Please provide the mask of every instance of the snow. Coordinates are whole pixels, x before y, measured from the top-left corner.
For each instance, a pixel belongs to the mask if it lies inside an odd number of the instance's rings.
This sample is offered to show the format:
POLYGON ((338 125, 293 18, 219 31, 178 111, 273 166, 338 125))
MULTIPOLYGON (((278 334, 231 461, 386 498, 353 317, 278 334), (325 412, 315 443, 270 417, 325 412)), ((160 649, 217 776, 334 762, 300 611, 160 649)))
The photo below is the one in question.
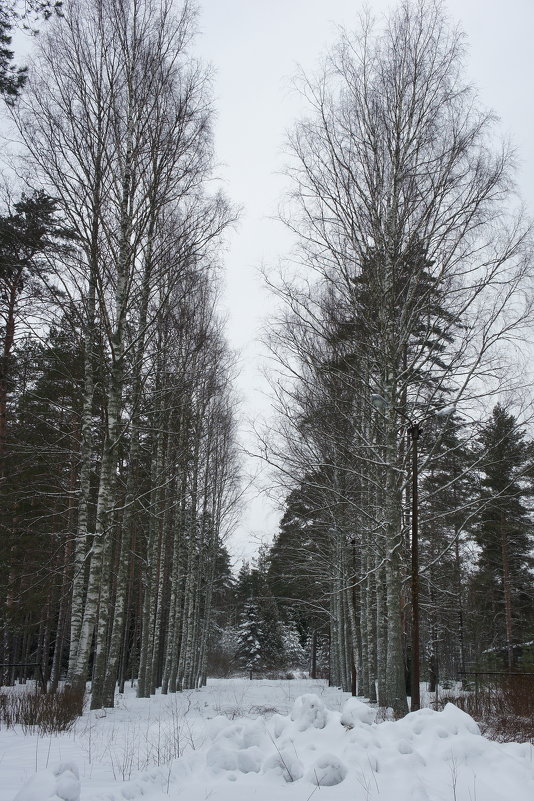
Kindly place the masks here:
POLYGON ((323 787, 328 786, 333 786, 341 783, 345 778, 347 774, 347 768, 343 762, 334 755, 326 753, 321 755, 313 764, 307 773, 307 777, 308 781, 317 786, 323 787))
POLYGON ((496 743, 481 737, 477 724, 465 713, 449 703, 440 713, 425 708, 397 721, 376 722, 376 709, 320 681, 302 680, 275 681, 211 680, 205 689, 139 700, 131 687, 113 710, 85 713, 70 733, 49 737, 23 733, 20 729, 0 730, 0 801, 204 801, 307 801, 317 795, 317 801, 532 801, 534 797, 534 748, 531 744, 496 743))
POLYGON ((80 801, 80 784, 78 768, 74 763, 61 763, 54 770, 37 772, 22 788, 15 797, 14 801, 41 801, 45 799, 53 801, 80 801))
POLYGON ((328 713, 324 704, 318 696, 314 694, 306 694, 297 698, 294 704, 290 716, 298 731, 304 731, 311 727, 322 729, 325 727, 328 717, 328 713))
POLYGON ((376 709, 373 709, 370 705, 363 702, 357 698, 352 697, 347 700, 343 706, 340 720, 341 724, 349 728, 353 728, 360 723, 372 724, 375 720, 376 716, 376 709))

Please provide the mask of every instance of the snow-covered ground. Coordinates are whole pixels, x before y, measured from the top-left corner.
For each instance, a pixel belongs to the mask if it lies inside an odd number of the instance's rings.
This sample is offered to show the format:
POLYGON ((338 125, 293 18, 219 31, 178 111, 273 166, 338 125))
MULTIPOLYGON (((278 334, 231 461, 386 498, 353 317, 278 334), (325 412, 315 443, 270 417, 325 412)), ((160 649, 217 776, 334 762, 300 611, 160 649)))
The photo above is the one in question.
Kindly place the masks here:
POLYGON ((534 797, 534 746, 527 744, 498 744, 482 737, 471 717, 449 704, 442 713, 423 708, 399 721, 374 722, 375 712, 370 706, 316 680, 248 681, 236 680, 212 680, 201 690, 143 700, 136 700, 133 689, 118 700, 117 709, 83 714, 72 732, 46 738, 16 730, 0 730, 0 801, 79 801, 168 801, 311 801, 458 801, 532 801, 534 797))

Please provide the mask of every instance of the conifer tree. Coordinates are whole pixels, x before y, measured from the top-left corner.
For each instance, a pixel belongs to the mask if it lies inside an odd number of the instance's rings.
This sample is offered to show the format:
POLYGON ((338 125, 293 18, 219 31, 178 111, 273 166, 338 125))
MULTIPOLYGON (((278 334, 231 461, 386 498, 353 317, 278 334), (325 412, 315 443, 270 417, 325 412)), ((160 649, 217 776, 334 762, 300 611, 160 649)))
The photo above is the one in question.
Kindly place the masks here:
POLYGON ((479 550, 475 583, 480 597, 484 598, 485 615, 476 617, 484 633, 487 646, 505 647, 508 668, 514 664, 513 646, 531 635, 534 622, 534 597, 532 591, 532 567, 533 527, 526 501, 532 495, 533 447, 514 415, 497 403, 480 436, 481 462, 481 491, 483 503, 476 530, 476 540, 479 550))
MULTIPOLYGON (((54 12, 60 14, 63 0, 25 0, 23 13, 19 13, 15 5, 9 0, 1 0, 0 5, 0 94, 8 104, 13 103, 23 89, 28 77, 27 67, 16 67, 13 63, 14 53, 11 47, 13 29, 22 22, 27 29, 30 23, 34 23, 40 18, 47 20, 54 12)), ((34 27, 33 33, 37 32, 34 27)))
POLYGON ((58 202, 39 189, 31 196, 24 195, 14 204, 12 212, 0 217, 0 330, 2 351, 0 355, 0 461, 3 453, 7 426, 7 407, 13 349, 16 343, 17 334, 26 332, 27 323, 48 303, 55 298, 52 289, 46 282, 54 271, 54 259, 67 253, 72 234, 61 221, 58 215, 58 202))
POLYGON ((253 673, 260 671, 264 666, 262 642, 263 638, 263 633, 261 623, 261 614, 256 601, 250 599, 245 605, 238 630, 238 647, 236 653, 236 658, 240 666, 247 671, 252 679, 253 673))
POLYGON ((478 482, 476 472, 477 454, 473 452, 467 422, 454 413, 445 419, 430 417, 423 426, 420 451, 421 470, 420 477, 420 561, 424 651, 427 658, 429 677, 429 690, 433 692, 442 669, 444 677, 454 677, 466 669, 466 632, 465 609, 467 600, 468 566, 468 545, 471 539, 479 504, 478 482))
POLYGON ((283 668, 284 652, 283 631, 276 601, 270 590, 266 574, 266 553, 262 552, 253 568, 245 562, 240 571, 235 594, 241 601, 243 611, 240 617, 238 659, 242 665, 254 656, 254 670, 268 671, 283 668))

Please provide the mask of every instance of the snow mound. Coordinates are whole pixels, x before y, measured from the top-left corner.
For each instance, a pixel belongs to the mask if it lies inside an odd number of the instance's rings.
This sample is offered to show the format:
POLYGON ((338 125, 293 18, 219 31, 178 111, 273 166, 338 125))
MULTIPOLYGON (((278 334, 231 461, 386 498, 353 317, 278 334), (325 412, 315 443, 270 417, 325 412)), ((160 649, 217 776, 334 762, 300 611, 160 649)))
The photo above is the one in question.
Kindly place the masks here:
POLYGON ((239 751, 237 755, 238 770, 242 773, 257 773, 260 771, 263 759, 263 755, 261 749, 255 745, 239 751))
POLYGON ((263 765, 263 772, 281 776, 286 783, 291 783, 301 779, 304 774, 301 762, 294 753, 287 750, 278 751, 267 758, 263 765))
POLYGON ((404 754, 409 754, 413 753, 413 748, 410 742, 406 739, 402 739, 398 742, 397 746, 399 753, 404 754))
POLYGON ((297 730, 301 732, 311 728, 323 729, 326 726, 328 713, 322 700, 315 694, 310 693, 299 696, 296 700, 291 711, 291 719, 296 725, 297 730))
POLYGON ((471 716, 451 703, 447 703, 444 709, 438 712, 430 709, 424 708, 408 714, 405 718, 397 722, 403 728, 417 736, 433 736, 444 740, 454 736, 468 734, 480 737, 480 729, 471 716))
MULTIPOLYGON (((254 720, 241 723, 228 723, 215 732, 213 745, 205 752, 206 767, 216 774, 221 772, 240 773, 258 773, 261 769, 264 758, 264 751, 259 747, 264 745, 265 733, 265 723, 261 720, 254 720)), ((228 776, 228 779, 237 780, 237 776, 228 776)))
POLYGON ((347 774, 347 769, 343 762, 337 757, 331 754, 322 754, 314 763, 312 767, 308 772, 307 779, 318 787, 322 787, 333 786, 341 783, 345 778, 347 774))
POLYGON ((22 787, 15 797, 14 801, 80 801, 80 787, 79 772, 77 766, 72 763, 61 763, 56 769, 38 772, 22 787))
POLYGON ((340 723, 348 728, 354 728, 358 723, 371 724, 375 721, 376 715, 376 710, 372 708, 367 704, 356 698, 352 697, 345 702, 342 709, 340 723))
POLYGON ((531 744, 497 743, 484 738, 472 718, 450 703, 442 712, 424 708, 400 719, 376 723, 375 712, 362 701, 310 680, 288 684, 215 680, 196 693, 177 695, 170 710, 166 697, 130 700, 130 708, 111 710, 103 717, 90 716, 91 728, 80 725, 75 741, 69 733, 50 740, 49 749, 55 749, 51 764, 62 763, 54 770, 43 770, 22 788, 38 757, 49 760, 49 751, 37 751, 38 741, 11 731, 0 730, 0 801, 38 801, 187 801, 341 801, 532 801, 534 797, 534 748, 531 744), (279 713, 271 717, 230 719, 216 713, 227 699, 250 709, 278 707, 279 713), (80 743, 91 734, 94 757, 90 765, 80 743), (149 747, 159 763, 146 768, 141 760, 149 747), (84 786, 81 794, 76 764, 80 766, 84 786), (275 691, 283 693, 281 700, 273 698, 275 691), (320 687, 320 697, 312 692, 320 687), (20 758, 25 747, 27 756, 20 758))
POLYGON ((277 739, 280 737, 289 724, 288 718, 280 714, 276 713, 271 719, 273 730, 274 735, 277 739))
POLYGON ((476 735, 480 735, 480 730, 478 725, 470 715, 451 703, 447 703, 441 714, 446 726, 448 726, 450 731, 455 734, 467 732, 476 735))
POLYGON ((216 744, 210 748, 206 754, 206 766, 216 773, 222 771, 233 771, 237 769, 237 755, 236 751, 218 744, 216 744))
POLYGON ((254 746, 259 746, 264 735, 264 722, 260 719, 253 721, 247 721, 243 723, 232 724, 222 729, 218 735, 217 740, 225 742, 226 745, 230 745, 238 749, 245 749, 254 746))

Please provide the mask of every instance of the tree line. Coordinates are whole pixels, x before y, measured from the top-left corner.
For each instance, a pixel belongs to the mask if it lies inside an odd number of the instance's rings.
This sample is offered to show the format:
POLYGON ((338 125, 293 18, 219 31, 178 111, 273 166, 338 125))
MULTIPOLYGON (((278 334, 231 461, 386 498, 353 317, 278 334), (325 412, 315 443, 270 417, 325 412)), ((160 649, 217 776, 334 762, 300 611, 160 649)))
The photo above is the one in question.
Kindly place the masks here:
POLYGON ((499 140, 494 116, 485 110, 464 77, 465 43, 438 0, 403 0, 382 24, 363 13, 356 32, 343 32, 316 75, 299 75, 296 86, 308 110, 289 136, 287 173, 291 186, 282 215, 298 242, 291 259, 266 278, 281 305, 266 341, 273 358, 272 383, 279 425, 262 435, 262 455, 274 469, 279 491, 287 496, 285 517, 272 554, 282 592, 298 605, 291 582, 329 631, 331 680, 349 690, 354 672, 362 692, 402 716, 407 710, 406 675, 423 654, 410 653, 409 638, 420 616, 410 611, 410 603, 420 585, 423 650, 430 671, 436 673, 438 652, 458 669, 489 647, 504 647, 509 667, 514 663, 514 647, 532 636, 532 521, 527 499, 531 496, 532 447, 526 426, 532 399, 522 347, 532 333, 532 227, 515 199, 513 151, 499 140), (410 547, 415 515, 419 515, 419 548, 410 547))
POLYGON ((139 696, 197 686, 206 681, 207 642, 217 555, 234 519, 239 481, 236 459, 233 379, 234 359, 226 343, 218 306, 221 243, 236 214, 214 182, 211 74, 192 52, 196 12, 189 2, 176 11, 168 0, 82 0, 70 3, 41 32, 23 92, 8 108, 22 145, 18 163, 26 188, 1 217, 0 268, 2 356, 0 388, 2 666, 4 682, 28 672, 18 664, 40 663, 53 691, 62 678, 76 690, 91 680, 91 707, 112 706, 115 687, 136 676, 139 696))
POLYGON ((13 68, 9 37, 15 18, 1 5, 0 87, 21 146, 16 165, 23 192, 9 192, 0 222, 0 387, 1 659, 3 682, 26 676, 29 663, 41 665, 51 691, 62 681, 81 691, 91 678, 91 707, 112 706, 116 686, 135 678, 140 696, 201 686, 221 654, 250 675, 281 668, 307 668, 402 714, 407 711, 407 677, 420 660, 431 683, 462 670, 490 650, 503 653, 507 669, 516 668, 521 645, 532 640, 532 441, 529 432, 531 395, 523 349, 533 327, 531 224, 516 201, 513 151, 497 137, 496 121, 464 79, 465 43, 438 0, 403 0, 380 25, 364 13, 355 32, 342 32, 317 74, 296 79, 307 110, 289 135, 287 176, 291 187, 281 214, 297 245, 276 276, 271 268, 265 279, 280 303, 268 331, 275 421, 260 437, 261 455, 272 467, 284 503, 280 529, 270 550, 232 580, 224 540, 237 515, 240 481, 235 432, 234 363, 218 308, 221 245, 237 214, 214 181, 212 76, 194 54, 196 10, 188 0, 178 10, 170 0, 71 0, 67 5, 37 1, 28 7, 48 17, 29 70, 13 68), (419 618, 409 609, 416 592, 420 602, 420 654, 408 645, 419 618))
MULTIPOLYGON (((466 437, 466 421, 454 416, 443 432, 430 425, 421 433, 421 460, 426 461, 441 436, 436 462, 422 471, 420 510, 421 657, 423 677, 430 692, 459 680, 469 683, 468 668, 501 672, 531 670, 534 615, 532 593, 531 500, 534 493, 534 441, 513 415, 498 403, 484 422, 473 426, 472 436, 466 437)), ((230 675, 237 670, 254 678, 309 674, 378 700, 376 635, 379 588, 370 571, 362 573, 363 548, 356 529, 349 530, 341 546, 345 552, 345 585, 338 589, 333 582, 339 546, 330 527, 335 508, 319 483, 321 475, 308 475, 287 495, 279 529, 271 546, 262 548, 253 564, 244 564, 236 579, 222 566, 219 574, 226 575, 224 592, 219 601, 211 643, 210 666, 215 675, 230 675), (356 637, 353 643, 348 615, 354 615, 356 637), (346 607, 336 594, 346 594, 346 607)), ((405 531, 402 607, 404 676, 408 679, 411 669, 408 537, 405 531)))

